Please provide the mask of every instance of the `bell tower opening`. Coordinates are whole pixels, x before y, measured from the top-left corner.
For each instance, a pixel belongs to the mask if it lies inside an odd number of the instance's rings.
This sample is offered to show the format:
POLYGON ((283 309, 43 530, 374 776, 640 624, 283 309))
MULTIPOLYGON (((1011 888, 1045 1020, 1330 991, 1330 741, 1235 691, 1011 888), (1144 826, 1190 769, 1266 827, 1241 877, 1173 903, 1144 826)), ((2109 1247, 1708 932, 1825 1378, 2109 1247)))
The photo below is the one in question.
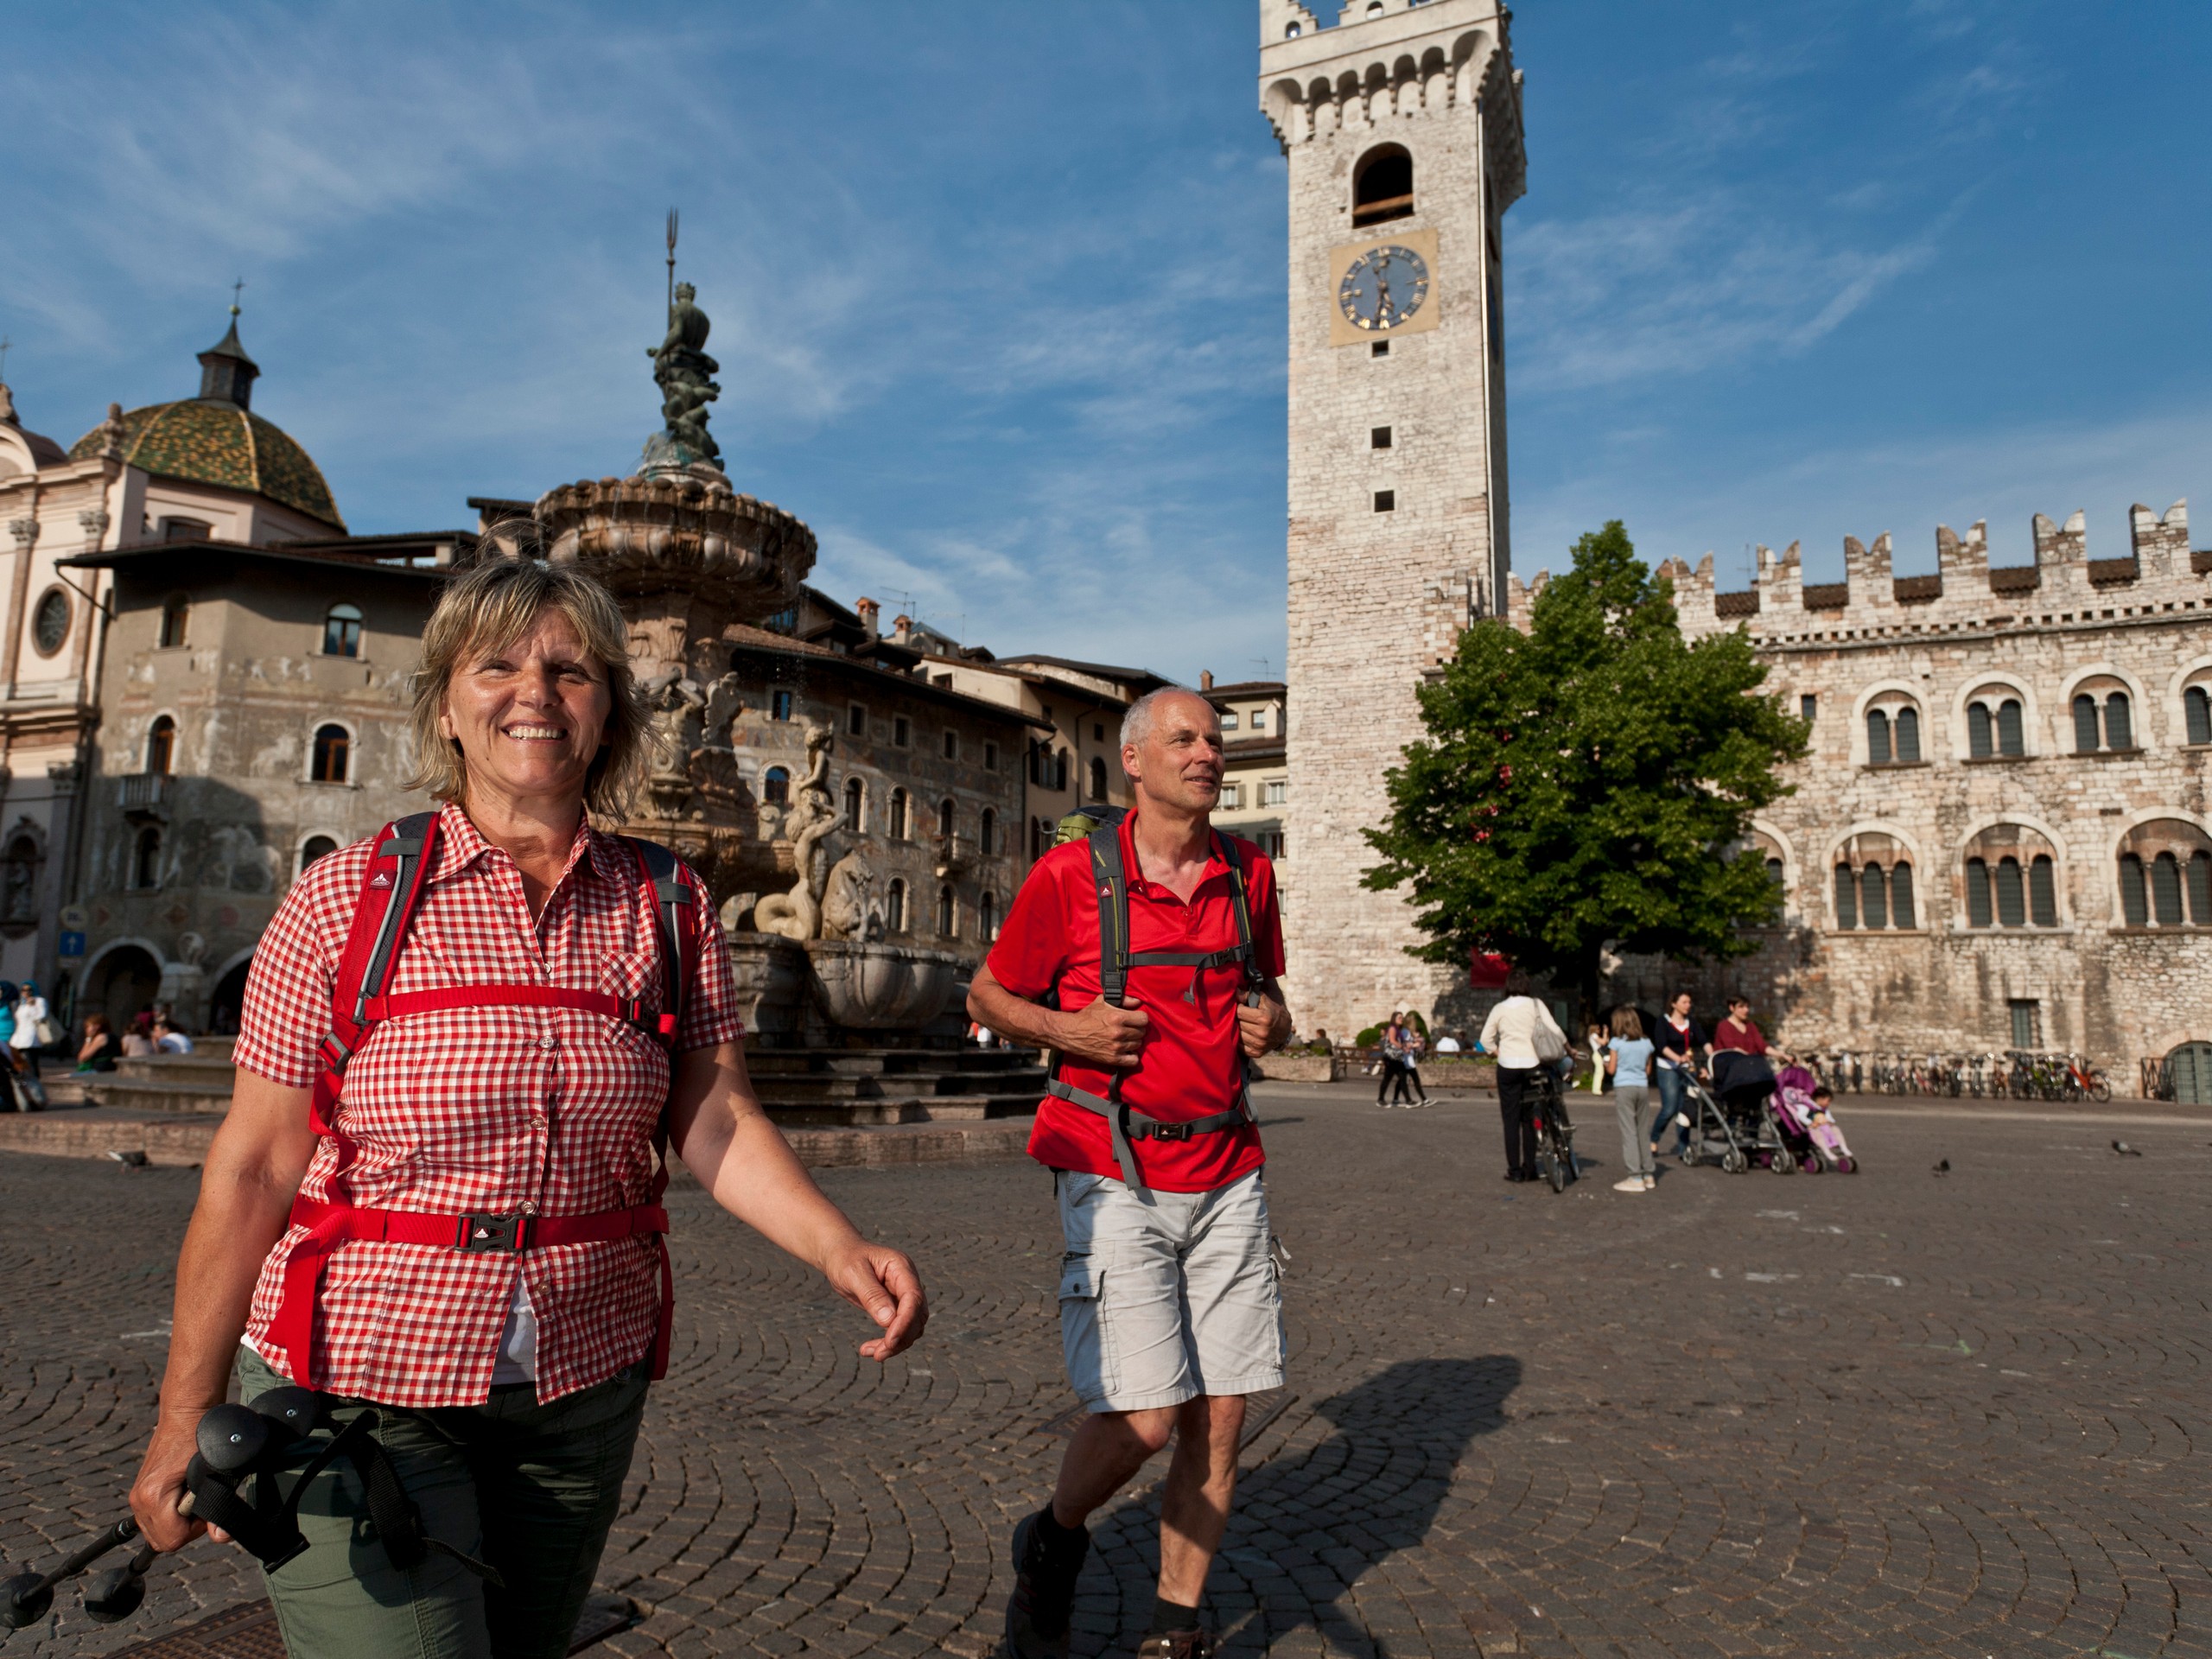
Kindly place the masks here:
POLYGON ((1357 229, 1414 215, 1414 165, 1410 153, 1402 145, 1391 143, 1376 147, 1360 158, 1354 173, 1352 224, 1357 229))

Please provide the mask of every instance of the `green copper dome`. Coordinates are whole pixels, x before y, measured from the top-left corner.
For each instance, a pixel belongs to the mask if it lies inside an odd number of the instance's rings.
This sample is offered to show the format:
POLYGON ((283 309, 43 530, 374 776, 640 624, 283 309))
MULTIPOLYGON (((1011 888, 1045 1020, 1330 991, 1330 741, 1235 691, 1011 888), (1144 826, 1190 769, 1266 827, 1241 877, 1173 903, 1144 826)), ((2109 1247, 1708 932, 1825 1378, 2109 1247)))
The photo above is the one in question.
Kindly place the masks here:
MULTIPOLYGON (((232 404, 194 399, 142 408, 125 413, 122 459, 152 474, 258 494, 306 514, 342 531, 346 526, 320 468, 296 441, 271 423, 232 404)), ((99 455, 105 433, 97 428, 79 440, 69 453, 73 461, 99 455)))
MULTIPOLYGON (((218 344, 198 355, 204 373, 199 398, 140 408, 122 416, 121 459, 154 475, 255 493, 295 509, 343 532, 346 528, 322 474, 307 453, 283 430, 249 410, 252 382, 261 373, 238 340, 235 302, 229 332, 218 344)), ((80 438, 68 454, 72 461, 101 454, 109 432, 103 426, 80 438)))

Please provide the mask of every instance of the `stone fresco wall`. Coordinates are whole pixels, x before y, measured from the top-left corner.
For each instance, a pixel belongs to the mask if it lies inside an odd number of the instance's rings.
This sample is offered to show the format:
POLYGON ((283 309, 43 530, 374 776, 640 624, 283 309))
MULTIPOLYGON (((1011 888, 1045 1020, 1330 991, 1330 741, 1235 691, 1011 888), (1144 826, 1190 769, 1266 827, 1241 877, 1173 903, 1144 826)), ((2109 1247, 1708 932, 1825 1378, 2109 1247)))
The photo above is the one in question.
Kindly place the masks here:
MULTIPOLYGON (((2200 713, 2192 741, 2190 689, 2212 696, 2212 554, 2190 550, 2185 503, 2163 513, 2133 508, 2128 557, 2090 560, 2084 518, 2034 519, 2034 564, 1991 567, 1984 524, 1959 536, 1939 527, 1936 575, 1896 577, 1889 536, 1846 543, 1846 582, 1806 585, 1798 548, 1759 550, 1757 583, 1745 593, 1716 593, 1710 555, 1696 568, 1669 563, 1685 632, 1745 627, 1759 645, 1773 690, 1793 712, 1813 698, 1812 753, 1792 773, 1796 790, 1758 823, 1761 848, 1782 866, 1787 920, 1753 958, 1684 980, 1709 994, 1741 985, 1794 1045, 1833 1049, 1990 1051, 2012 1043, 2015 1004, 2032 1004, 2043 1046, 2084 1051, 2132 1090, 2140 1061, 2212 1035, 2212 906, 2190 880, 2191 858, 2212 853, 2205 784, 2211 730, 2200 713), (1879 928, 1867 925, 1866 868, 1890 899, 1900 863, 1910 868, 1910 926, 1885 901, 1879 928), (2144 868, 2143 913, 2131 918, 2124 858, 2144 868), (1997 883, 2007 858, 2021 874, 2011 912, 1997 883), (2163 918, 2158 858, 2175 859, 2163 918), (1852 870, 1854 916, 1844 909, 1838 866, 1852 870), (1918 759, 1900 756, 1900 726, 1912 729, 1918 759), (2093 730, 2076 725, 2080 697, 2094 702, 2093 730), (2114 696, 2124 698, 2120 744, 2113 743, 2114 696), (1988 882, 1986 918, 1968 887, 1988 882), (1872 752, 1886 732, 1891 759, 1872 752)), ((1671 977, 1663 963, 1624 963, 1619 988, 1654 1002, 1671 977)), ((1522 626, 1541 578, 1509 583, 1510 613, 1522 626)))

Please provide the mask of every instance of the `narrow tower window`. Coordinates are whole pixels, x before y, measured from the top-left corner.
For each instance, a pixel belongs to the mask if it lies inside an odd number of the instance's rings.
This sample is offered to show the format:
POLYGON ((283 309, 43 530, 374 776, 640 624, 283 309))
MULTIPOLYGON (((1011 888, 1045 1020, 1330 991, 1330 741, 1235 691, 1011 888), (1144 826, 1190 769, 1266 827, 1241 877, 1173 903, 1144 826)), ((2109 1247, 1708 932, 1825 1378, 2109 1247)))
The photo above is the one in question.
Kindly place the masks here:
POLYGON ((1377 450, 1384 450, 1393 448, 1393 438, 1392 429, 1388 426, 1371 428, 1370 439, 1371 448, 1377 450))
POLYGON ((1395 512, 1395 491, 1385 490, 1374 493, 1374 511, 1380 512, 1395 512))

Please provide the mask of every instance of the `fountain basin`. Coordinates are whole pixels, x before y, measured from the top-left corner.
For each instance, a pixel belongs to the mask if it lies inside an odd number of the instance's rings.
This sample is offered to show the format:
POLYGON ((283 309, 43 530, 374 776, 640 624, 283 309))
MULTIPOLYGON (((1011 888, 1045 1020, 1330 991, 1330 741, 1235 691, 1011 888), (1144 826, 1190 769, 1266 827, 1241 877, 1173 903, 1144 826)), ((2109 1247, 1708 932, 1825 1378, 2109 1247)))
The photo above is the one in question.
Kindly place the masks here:
POLYGON ((836 1026, 861 1030, 912 1029, 925 1026, 944 1011, 963 973, 963 960, 954 952, 877 942, 815 940, 804 944, 813 996, 830 1021, 836 1026))
POLYGON ((794 514, 734 490, 719 471, 700 466, 677 473, 586 480, 557 487, 539 499, 534 511, 554 560, 582 562, 620 599, 677 591, 748 619, 767 615, 791 603, 816 559, 814 532, 794 514))

